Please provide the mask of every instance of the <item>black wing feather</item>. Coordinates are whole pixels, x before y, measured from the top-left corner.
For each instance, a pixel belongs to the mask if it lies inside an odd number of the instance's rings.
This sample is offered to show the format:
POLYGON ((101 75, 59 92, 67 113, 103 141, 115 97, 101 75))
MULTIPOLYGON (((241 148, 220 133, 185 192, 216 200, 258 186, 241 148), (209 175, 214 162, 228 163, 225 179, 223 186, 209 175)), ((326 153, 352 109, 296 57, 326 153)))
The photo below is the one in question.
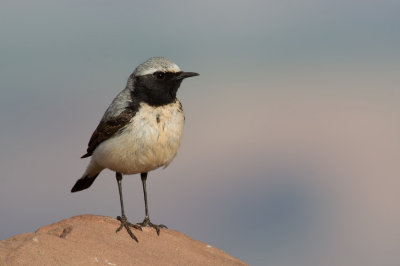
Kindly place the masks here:
POLYGON ((88 144, 87 153, 80 158, 85 158, 91 156, 96 148, 104 141, 112 137, 124 127, 125 127, 136 113, 133 109, 129 108, 122 112, 117 116, 106 119, 101 121, 93 133, 88 144))

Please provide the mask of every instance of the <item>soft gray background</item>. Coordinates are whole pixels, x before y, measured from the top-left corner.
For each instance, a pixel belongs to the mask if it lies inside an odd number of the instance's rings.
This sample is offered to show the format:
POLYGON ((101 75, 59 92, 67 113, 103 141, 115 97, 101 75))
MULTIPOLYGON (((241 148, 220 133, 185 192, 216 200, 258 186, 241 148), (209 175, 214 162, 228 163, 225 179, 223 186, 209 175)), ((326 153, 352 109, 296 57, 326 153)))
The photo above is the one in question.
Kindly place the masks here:
MULTIPOLYGON (((306 0, 290 1, 142 1, 17 1, 3 0, 0 5, 0 135, 0 238, 4 239, 79 214, 89 213, 116 217, 120 212, 117 186, 113 172, 105 170, 89 190, 73 194, 69 192, 76 179, 81 176, 89 160, 78 158, 84 153, 91 134, 112 98, 124 88, 127 78, 137 65, 152 56, 164 56, 174 60, 183 70, 200 72, 201 76, 185 81, 178 94, 187 115, 183 143, 177 158, 167 169, 151 172, 148 183, 151 219, 222 249, 253 265, 399 265, 400 253, 399 161, 400 157, 400 1, 341 1, 306 0)), ((136 175, 123 178, 127 215, 131 221, 142 221, 144 212, 140 178, 136 175)))

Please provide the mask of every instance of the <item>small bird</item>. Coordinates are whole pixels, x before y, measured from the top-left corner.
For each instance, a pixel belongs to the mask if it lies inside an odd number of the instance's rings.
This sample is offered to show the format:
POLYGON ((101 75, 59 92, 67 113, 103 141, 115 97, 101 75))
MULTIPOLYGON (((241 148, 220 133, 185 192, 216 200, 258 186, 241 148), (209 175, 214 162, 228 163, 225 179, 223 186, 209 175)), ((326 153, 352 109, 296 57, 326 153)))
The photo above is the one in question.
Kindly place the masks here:
POLYGON ((184 72, 173 62, 163 57, 152 57, 137 67, 128 79, 126 87, 114 99, 106 111, 90 139, 86 153, 81 158, 91 157, 91 161, 83 175, 74 185, 70 192, 80 191, 90 187, 102 170, 106 168, 116 172, 116 178, 119 190, 121 213, 117 218, 121 223, 116 233, 124 227, 132 238, 138 242, 130 227, 142 230, 145 225, 155 228, 159 236, 161 228, 167 228, 162 224, 158 225, 151 223, 148 210, 146 183, 148 172, 161 167, 167 167, 175 157, 179 148, 185 119, 181 103, 176 97, 177 91, 183 79, 200 75, 193 72, 184 72), (122 190, 122 175, 128 175, 140 173, 143 188, 145 205, 145 217, 142 223, 132 224, 127 220, 124 209, 122 190))

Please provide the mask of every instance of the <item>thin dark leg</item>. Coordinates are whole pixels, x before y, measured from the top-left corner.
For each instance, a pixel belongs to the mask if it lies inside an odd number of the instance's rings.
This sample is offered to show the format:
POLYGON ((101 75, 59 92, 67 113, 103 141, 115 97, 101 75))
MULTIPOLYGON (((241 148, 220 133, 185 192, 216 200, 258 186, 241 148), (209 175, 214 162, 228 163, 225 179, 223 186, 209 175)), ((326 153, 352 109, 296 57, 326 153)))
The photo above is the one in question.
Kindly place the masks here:
POLYGON ((158 235, 160 235, 160 228, 167 228, 164 224, 157 225, 150 222, 148 207, 147 194, 146 183, 147 177, 147 173, 141 173, 141 178, 143 187, 145 206, 145 217, 142 223, 138 223, 139 226, 148 226, 152 227, 156 229, 158 235))
POLYGON ((122 174, 118 173, 116 173, 116 177, 118 185, 120 201, 121 211, 122 216, 125 216, 124 207, 122 191, 122 174))
POLYGON ((129 227, 130 226, 134 227, 134 228, 142 230, 140 226, 136 225, 133 224, 128 221, 125 215, 124 208, 122 190, 122 174, 117 172, 116 175, 116 177, 118 185, 120 199, 121 211, 121 216, 118 216, 117 218, 121 223, 120 227, 116 230, 116 232, 120 231, 123 227, 125 227, 130 236, 136 241, 138 242, 138 240, 134 234, 131 231, 129 227))
POLYGON ((145 208, 145 219, 149 220, 148 206, 147 195, 146 183, 147 179, 147 173, 141 173, 141 177, 144 194, 145 208))

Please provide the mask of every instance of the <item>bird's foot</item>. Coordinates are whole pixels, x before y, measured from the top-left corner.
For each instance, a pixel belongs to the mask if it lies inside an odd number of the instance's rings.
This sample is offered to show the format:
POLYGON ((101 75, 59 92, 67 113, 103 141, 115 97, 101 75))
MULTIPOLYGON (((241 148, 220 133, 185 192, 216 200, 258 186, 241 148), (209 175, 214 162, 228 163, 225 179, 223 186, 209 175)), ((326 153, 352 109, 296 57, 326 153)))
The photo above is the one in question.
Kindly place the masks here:
POLYGON ((127 219, 125 215, 121 216, 123 217, 119 216, 117 217, 117 221, 118 219, 121 223, 120 227, 115 231, 118 232, 124 227, 127 231, 131 238, 138 242, 138 240, 135 235, 134 235, 129 227, 131 226, 132 227, 136 229, 142 230, 141 226, 134 224, 130 223, 127 219))
POLYGON ((147 226, 151 227, 155 229, 157 233, 157 235, 160 235, 160 229, 163 228, 168 229, 167 226, 166 226, 162 224, 158 225, 151 223, 149 218, 147 216, 143 221, 142 223, 137 223, 137 224, 140 228, 143 227, 147 226))

